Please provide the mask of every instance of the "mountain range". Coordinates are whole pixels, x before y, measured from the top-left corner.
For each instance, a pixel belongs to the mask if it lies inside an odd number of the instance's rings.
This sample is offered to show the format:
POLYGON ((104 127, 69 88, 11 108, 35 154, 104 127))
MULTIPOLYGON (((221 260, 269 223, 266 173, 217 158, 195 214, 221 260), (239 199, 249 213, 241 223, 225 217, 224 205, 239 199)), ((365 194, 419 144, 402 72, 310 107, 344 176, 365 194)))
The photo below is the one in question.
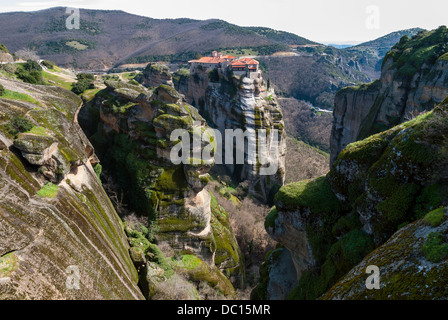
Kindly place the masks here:
POLYGON ((269 53, 288 49, 288 44, 297 45, 316 44, 293 34, 260 27, 241 27, 216 19, 203 21, 183 18, 179 19, 154 19, 126 13, 122 11, 80 10, 80 29, 67 30, 66 21, 69 16, 63 7, 58 7, 34 12, 0 13, 0 27, 3 31, 0 39, 12 52, 25 47, 35 49, 43 57, 53 60, 58 64, 78 68, 109 68, 121 63, 154 60, 176 60, 185 61, 195 57, 197 53, 206 53, 218 48, 258 48, 261 53, 269 53))
POLYGON ((291 33, 263 27, 241 27, 221 20, 165 19, 154 19, 131 14, 121 11, 94 10, 80 9, 80 30, 70 30, 66 29, 66 21, 69 16, 62 7, 32 12, 0 13, 0 43, 4 43, 12 53, 24 48, 36 51, 41 57, 55 62, 60 66, 82 70, 108 70, 124 64, 138 64, 153 61, 164 61, 181 65, 196 57, 209 55, 212 50, 219 50, 236 56, 247 55, 257 56, 263 70, 280 96, 289 98, 288 106, 285 110, 286 127, 289 134, 323 150, 329 151, 329 130, 318 129, 327 126, 331 121, 331 114, 325 114, 312 120, 313 126, 290 123, 293 113, 303 109, 303 114, 309 114, 309 103, 318 108, 332 110, 336 92, 345 87, 373 81, 379 78, 382 61, 387 51, 405 35, 413 36, 422 29, 416 28, 394 32, 383 37, 356 46, 343 49, 323 45, 291 33), (312 135, 308 132, 320 130, 320 135, 312 135))
MULTIPOLYGON (((157 60, 185 62, 199 55, 207 55, 213 50, 230 51, 236 54, 269 55, 280 51, 291 51, 295 53, 303 51, 313 54, 319 53, 327 47, 294 34, 263 27, 241 27, 218 19, 198 20, 185 18, 173 19, 154 19, 118 11, 80 9, 80 28, 69 30, 66 26, 66 21, 69 16, 62 6, 34 12, 17 12, 0 14, 0 27, 2 31, 0 42, 5 44, 12 52, 25 48, 36 50, 39 55, 62 66, 70 66, 76 69, 107 69, 125 63, 137 63, 157 60)), ((336 52, 362 60, 363 53, 368 54, 375 64, 383 58, 386 52, 405 34, 413 35, 420 29, 411 29, 393 33, 384 37, 336 52)), ((368 65, 372 65, 370 59, 368 65)))

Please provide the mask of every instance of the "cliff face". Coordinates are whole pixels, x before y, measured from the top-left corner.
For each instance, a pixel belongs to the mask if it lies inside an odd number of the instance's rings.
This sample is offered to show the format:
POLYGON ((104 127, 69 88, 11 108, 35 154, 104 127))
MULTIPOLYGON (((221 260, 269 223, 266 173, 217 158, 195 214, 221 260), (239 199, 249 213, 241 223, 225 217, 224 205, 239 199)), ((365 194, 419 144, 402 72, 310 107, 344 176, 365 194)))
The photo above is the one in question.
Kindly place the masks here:
POLYGON ((248 180, 250 184, 250 193, 265 200, 272 196, 284 182, 285 175, 286 135, 281 108, 273 89, 267 87, 263 78, 255 79, 232 75, 226 72, 217 72, 212 75, 205 70, 198 69, 196 73, 189 76, 188 85, 185 85, 185 77, 179 77, 179 81, 175 81, 175 86, 179 88, 188 101, 197 105, 199 111, 210 126, 219 130, 224 139, 226 130, 235 130, 240 129, 248 133, 254 133, 250 141, 257 146, 255 152, 258 163, 250 164, 248 160, 250 156, 248 147, 244 151, 244 165, 225 164, 225 150, 223 150, 223 163, 230 174, 238 181, 248 180), (263 155, 259 150, 258 146, 260 141, 259 130, 266 130, 268 143, 263 155), (273 134, 274 128, 278 133, 277 141, 278 148, 277 153, 271 152, 271 142, 275 138, 273 134), (278 166, 274 174, 265 175, 261 174, 261 169, 278 166), (269 161, 261 166, 259 160, 263 157, 269 161))
POLYGON ((387 54, 383 63, 380 80, 373 82, 372 84, 346 88, 338 92, 335 99, 334 119, 331 140, 331 163, 335 162, 339 154, 349 143, 366 138, 372 134, 380 132, 411 119, 421 112, 430 110, 448 95, 448 60, 445 54, 448 50, 448 32, 444 26, 436 30, 427 32, 420 32, 412 38, 405 37, 387 54))
POLYGON ((173 82, 172 77, 170 71, 168 67, 160 64, 154 63, 150 63, 144 70, 142 74, 141 81, 145 86, 149 87, 153 87, 155 88, 161 85, 173 86, 173 82))
MULTIPOLYGON (((369 263, 384 267, 385 276, 390 280, 401 270, 406 274, 412 271, 420 264, 434 275, 439 265, 443 269, 446 256, 442 254, 446 224, 442 224, 439 229, 429 229, 420 222, 413 223, 432 211, 448 204, 448 158, 447 154, 448 110, 448 99, 445 100, 433 110, 405 123, 361 141, 350 144, 343 150, 327 176, 311 181, 303 181, 282 187, 275 198, 275 206, 266 219, 266 228, 269 234, 290 251, 299 277, 299 284, 290 295, 292 299, 317 299, 326 292, 375 248, 384 245, 380 249, 369 255, 365 262, 349 274, 329 296, 333 298, 349 298, 360 297, 366 290, 360 288, 360 273, 369 263), (422 239, 430 240, 430 232, 442 234, 429 243, 429 259, 435 254, 444 257, 430 265, 424 260, 415 261, 413 251, 417 252, 423 245, 422 239), (346 285, 348 281, 356 281, 356 289, 346 285), (399 228, 399 234, 391 238, 399 228), (410 226, 401 230, 406 223, 410 226)), ((435 293, 445 288, 444 281, 436 281, 428 293, 433 292, 435 298, 440 297, 435 293)), ((407 292, 409 286, 400 286, 398 280, 393 287, 396 297, 407 292)), ((365 295, 369 297, 379 297, 383 293, 365 295)), ((443 220, 443 210, 438 210, 442 213, 439 221, 443 220)), ((391 288, 385 286, 387 292, 391 292, 391 288)), ((432 222, 433 217, 424 219, 432 222)))
POLYGON ((0 194, 0 299, 142 299, 143 295, 137 285, 138 279, 136 270, 129 256, 129 246, 119 218, 92 167, 98 162, 92 146, 77 123, 77 115, 82 100, 70 92, 57 87, 35 86, 16 81, 0 79, 0 83, 8 90, 16 93, 15 100, 0 98, 0 194), (75 277, 79 271, 79 290, 75 277))
POLYGON ((370 300, 374 299, 381 300, 446 300, 447 274, 448 269, 446 255, 446 239, 444 235, 448 229, 447 217, 448 209, 440 208, 439 210, 428 213, 426 217, 401 229, 388 241, 373 252, 354 268, 326 293, 322 298, 326 300, 370 300), (370 275, 366 273, 367 267, 373 265, 379 267, 379 289, 368 290, 366 284, 370 275))
MULTIPOLYGON (((214 164, 214 160, 173 164, 170 158, 171 150, 179 141, 170 142, 170 135, 174 129, 185 129, 191 135, 198 133, 207 134, 207 125, 196 109, 184 102, 182 97, 173 87, 164 84, 148 89, 144 87, 123 82, 106 81, 107 89, 100 91, 92 105, 89 106, 91 114, 99 116, 99 124, 96 133, 90 138, 97 149, 106 173, 115 179, 131 210, 148 222, 148 227, 133 223, 127 225, 127 234, 133 248, 132 258, 141 272, 141 284, 147 298, 153 298, 167 279, 171 278, 173 270, 185 269, 193 283, 205 281, 220 290, 227 296, 232 296, 235 292, 228 278, 237 286, 241 286, 244 278, 244 265, 241 260, 241 253, 230 228, 230 224, 225 214, 217 209, 217 204, 213 205, 211 196, 204 188, 209 180, 207 173, 214 164), (188 262, 192 259, 197 267, 190 270, 188 262), (182 257, 182 263, 176 261, 172 253, 182 257), (202 270, 198 275, 198 268, 202 270)), ((150 76, 150 83, 160 83, 160 79, 150 76)), ((201 150, 209 144, 202 142, 201 150)))

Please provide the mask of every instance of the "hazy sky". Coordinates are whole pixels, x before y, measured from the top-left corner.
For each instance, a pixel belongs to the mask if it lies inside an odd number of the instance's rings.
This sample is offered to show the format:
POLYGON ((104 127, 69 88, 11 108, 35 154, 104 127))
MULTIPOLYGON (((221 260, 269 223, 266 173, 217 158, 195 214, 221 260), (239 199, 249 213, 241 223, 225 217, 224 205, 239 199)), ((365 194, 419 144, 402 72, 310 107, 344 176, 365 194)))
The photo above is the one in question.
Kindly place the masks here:
POLYGON ((291 32, 315 41, 325 43, 337 43, 360 42, 374 39, 394 31, 415 27, 430 29, 447 24, 448 1, 444 0, 310 0, 303 1, 295 0, 190 0, 74 0, 69 1, 61 0, 0 0, 0 12, 17 11, 31 11, 43 9, 55 6, 64 6, 97 9, 115 9, 154 18, 174 18, 185 17, 199 19, 219 18, 241 26, 264 26, 291 32))

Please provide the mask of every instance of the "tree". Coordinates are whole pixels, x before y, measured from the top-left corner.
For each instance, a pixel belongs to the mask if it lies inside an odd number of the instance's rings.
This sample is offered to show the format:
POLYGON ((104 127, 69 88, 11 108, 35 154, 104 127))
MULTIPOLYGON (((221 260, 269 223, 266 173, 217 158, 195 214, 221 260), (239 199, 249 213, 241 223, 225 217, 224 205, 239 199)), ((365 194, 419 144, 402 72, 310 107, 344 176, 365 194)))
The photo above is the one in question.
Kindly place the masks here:
POLYGON ((83 79, 87 80, 94 81, 95 79, 93 74, 85 73, 81 73, 77 75, 77 79, 79 80, 83 80, 83 79))
POLYGON ((3 85, 0 84, 0 96, 3 96, 5 93, 5 87, 4 89, 3 85))
POLYGON ((42 72, 42 70, 41 66, 35 61, 29 59, 23 66, 19 66, 17 69, 16 74, 18 78, 25 82, 32 84, 42 84, 43 82, 41 70, 42 72))
POLYGON ((42 67, 40 66, 38 62, 34 61, 35 60, 28 59, 26 63, 23 66, 24 70, 28 71, 29 72, 37 71, 40 72, 42 71, 42 67))
POLYGON ((80 94, 81 94, 87 90, 92 87, 93 84, 92 81, 91 81, 87 79, 81 79, 79 80, 74 85, 73 83, 72 92, 79 95, 80 94))
POLYGON ((40 59, 40 58, 35 51, 28 49, 23 49, 19 50, 15 53, 17 57, 18 57, 24 60, 28 60, 39 61, 40 59))

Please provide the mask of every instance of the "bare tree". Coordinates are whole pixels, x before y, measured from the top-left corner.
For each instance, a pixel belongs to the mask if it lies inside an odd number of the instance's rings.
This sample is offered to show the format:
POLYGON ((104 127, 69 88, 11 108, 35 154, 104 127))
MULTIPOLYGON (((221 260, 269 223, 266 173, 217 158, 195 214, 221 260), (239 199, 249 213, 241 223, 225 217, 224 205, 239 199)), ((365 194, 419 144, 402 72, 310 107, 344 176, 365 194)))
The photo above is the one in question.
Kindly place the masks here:
POLYGON ((24 60, 28 60, 39 61, 40 59, 40 58, 34 50, 24 48, 19 50, 15 53, 17 57, 18 57, 24 60))
POLYGON ((415 109, 409 111, 405 114, 403 119, 406 121, 408 121, 412 120, 422 114, 424 113, 419 111, 415 109))

